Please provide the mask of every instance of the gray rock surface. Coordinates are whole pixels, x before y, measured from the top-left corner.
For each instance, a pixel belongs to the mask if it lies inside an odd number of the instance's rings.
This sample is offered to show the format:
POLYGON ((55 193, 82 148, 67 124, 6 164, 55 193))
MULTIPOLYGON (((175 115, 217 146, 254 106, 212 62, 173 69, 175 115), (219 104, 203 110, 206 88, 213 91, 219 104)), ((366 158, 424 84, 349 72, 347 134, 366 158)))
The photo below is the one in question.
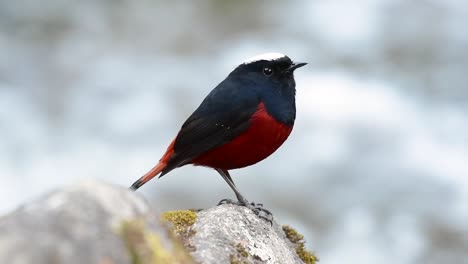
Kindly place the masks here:
POLYGON ((231 263, 232 260, 237 260, 241 263, 273 263, 277 264, 296 263, 303 263, 297 255, 294 247, 286 237, 281 227, 274 220, 272 225, 256 216, 250 209, 233 205, 222 205, 199 212, 197 220, 192 227, 196 232, 189 240, 189 244, 196 246, 196 251, 192 252, 192 255, 197 262, 209 264, 222 263, 231 263))
POLYGON ((49 194, 19 208, 8 216, 0 218, 0 263, 19 264, 48 264, 63 263, 72 264, 93 263, 106 264, 117 263, 127 264, 132 262, 124 241, 118 231, 126 220, 140 219, 149 230, 160 235, 161 243, 166 247, 173 247, 165 225, 159 223, 159 217, 139 195, 133 193, 124 188, 92 182, 85 182, 49 194))
POLYGON ((169 230, 169 225, 161 220, 160 214, 155 211, 139 195, 124 188, 95 182, 86 182, 55 191, 28 203, 6 216, 0 217, 0 263, 19 264, 65 264, 91 263, 104 264, 189 263, 225 263, 303 263, 296 254, 295 247, 286 237, 280 226, 275 222, 271 225, 255 215, 247 208, 231 205, 224 205, 197 212, 197 221, 185 231, 186 236, 181 236, 183 243, 169 230))

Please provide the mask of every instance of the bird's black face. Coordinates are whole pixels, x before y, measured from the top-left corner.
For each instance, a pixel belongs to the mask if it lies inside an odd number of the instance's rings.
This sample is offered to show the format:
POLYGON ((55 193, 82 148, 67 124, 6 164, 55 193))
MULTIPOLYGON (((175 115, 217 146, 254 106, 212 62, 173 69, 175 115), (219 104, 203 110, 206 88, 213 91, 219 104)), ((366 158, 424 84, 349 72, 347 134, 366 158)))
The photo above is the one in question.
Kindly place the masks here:
POLYGON ((288 86, 292 85, 294 90, 294 81, 293 74, 294 70, 307 64, 305 63, 294 63, 289 57, 285 56, 283 57, 271 60, 261 60, 249 62, 239 65, 237 69, 232 73, 239 77, 243 77, 247 78, 252 81, 265 84, 266 83, 271 83, 275 84, 282 83, 284 87, 284 85, 288 86))
POLYGON ((268 113, 281 123, 291 126, 294 124, 295 116, 295 82, 293 74, 294 70, 307 64, 305 63, 295 63, 288 57, 282 54, 276 53, 266 53, 254 57, 241 64, 225 79, 224 84, 228 83, 230 87, 235 87, 238 92, 235 99, 240 100, 257 100, 263 102, 268 113))

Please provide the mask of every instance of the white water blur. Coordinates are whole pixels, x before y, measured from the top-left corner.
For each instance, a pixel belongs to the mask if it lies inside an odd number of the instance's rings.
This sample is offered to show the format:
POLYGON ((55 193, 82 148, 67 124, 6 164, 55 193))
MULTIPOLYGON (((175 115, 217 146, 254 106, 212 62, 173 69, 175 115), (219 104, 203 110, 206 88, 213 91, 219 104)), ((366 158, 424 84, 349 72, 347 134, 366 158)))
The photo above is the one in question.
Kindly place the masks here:
MULTIPOLYGON (((164 3, 157 1, 129 2, 95 1, 64 4, 60 1, 25 1, 21 4, 0 1, 0 214, 55 188, 91 177, 127 187, 155 164, 183 122, 209 91, 246 57, 267 51, 276 51, 310 64, 296 72, 297 92, 297 120, 292 135, 277 153, 257 165, 232 172, 237 185, 249 199, 264 203, 281 223, 291 224, 305 234, 308 247, 318 253, 322 263, 462 263, 468 256, 468 95, 466 83, 468 34, 466 29, 468 6, 464 1, 429 1, 425 4, 415 4, 405 1, 300 1, 290 4, 267 2, 228 4, 215 1, 164 3)), ((234 195, 214 171, 186 166, 144 186, 140 191, 160 210, 211 207, 222 198, 234 195)))

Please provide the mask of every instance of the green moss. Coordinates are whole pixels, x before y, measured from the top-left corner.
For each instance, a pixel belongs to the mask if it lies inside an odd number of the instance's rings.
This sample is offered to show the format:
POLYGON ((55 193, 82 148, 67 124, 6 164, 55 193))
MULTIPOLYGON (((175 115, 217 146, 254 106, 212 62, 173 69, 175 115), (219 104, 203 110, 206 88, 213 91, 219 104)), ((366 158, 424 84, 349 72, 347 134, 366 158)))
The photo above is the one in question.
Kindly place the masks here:
POLYGON ((300 242, 304 240, 304 239, 303 235, 299 234, 296 230, 291 227, 287 225, 283 225, 282 228, 285 233, 287 238, 294 244, 300 243, 300 242))
POLYGON ((296 252, 301 259, 307 264, 314 264, 320 260, 314 255, 314 254, 309 251, 305 249, 305 245, 304 236, 299 233, 294 229, 287 225, 282 226, 282 228, 285 233, 287 238, 295 245, 296 252))
POLYGON ((235 245, 235 247, 237 251, 240 255, 241 256, 245 258, 246 258, 250 255, 249 254, 243 246, 239 243, 235 245))
POLYGON ((248 264, 248 262, 239 258, 238 256, 234 255, 230 255, 230 264, 248 264))
POLYGON ((248 260, 249 254, 248 252, 243 245, 239 243, 235 245, 236 253, 237 254, 234 254, 230 255, 230 263, 233 264, 248 264, 249 262, 248 260))
POLYGON ((183 248, 178 241, 173 241, 173 245, 170 248, 164 247, 158 234, 149 231, 146 227, 145 221, 141 219, 136 219, 138 220, 124 221, 120 227, 119 232, 130 255, 132 264, 170 264, 174 263, 189 264, 193 264, 194 262, 190 255, 183 248))
POLYGON ((190 210, 182 210, 178 211, 170 211, 166 212, 161 215, 162 219, 163 219, 172 223, 173 225, 174 232, 179 235, 188 231, 189 227, 193 225, 196 221, 197 219, 197 215, 194 211, 190 210))

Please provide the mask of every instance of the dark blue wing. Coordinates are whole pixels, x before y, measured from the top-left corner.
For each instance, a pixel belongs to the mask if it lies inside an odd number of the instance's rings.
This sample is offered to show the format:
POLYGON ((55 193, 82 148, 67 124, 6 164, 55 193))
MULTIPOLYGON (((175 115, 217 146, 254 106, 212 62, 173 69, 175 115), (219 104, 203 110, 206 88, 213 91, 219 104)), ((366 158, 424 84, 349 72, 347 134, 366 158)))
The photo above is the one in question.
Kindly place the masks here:
POLYGON ((260 102, 260 98, 254 89, 249 89, 247 84, 227 78, 216 87, 204 100, 198 108, 186 121, 183 125, 175 141, 174 148, 174 153, 171 157, 166 167, 162 172, 161 176, 175 168, 184 165, 205 152, 229 142, 244 132, 250 126, 250 119, 255 112, 260 102))

